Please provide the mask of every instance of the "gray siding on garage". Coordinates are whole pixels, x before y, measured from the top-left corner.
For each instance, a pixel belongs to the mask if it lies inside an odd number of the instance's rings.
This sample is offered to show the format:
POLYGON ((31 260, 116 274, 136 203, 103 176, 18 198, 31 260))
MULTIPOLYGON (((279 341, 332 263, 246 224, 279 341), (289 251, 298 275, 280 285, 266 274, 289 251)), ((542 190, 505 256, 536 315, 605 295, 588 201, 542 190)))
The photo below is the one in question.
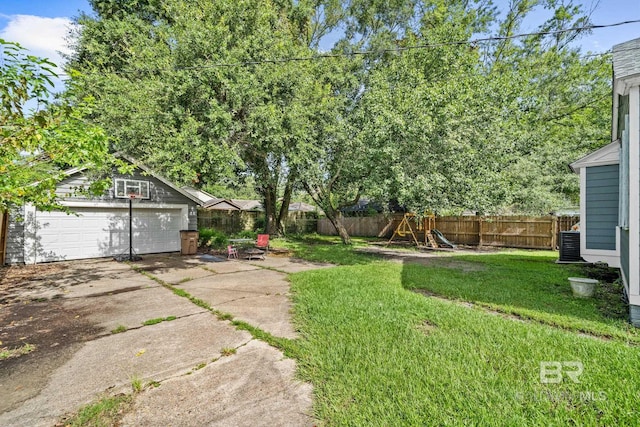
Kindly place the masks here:
MULTIPOLYGON (((150 199, 137 201, 134 203, 139 204, 158 203, 167 204, 187 204, 189 207, 189 229, 193 230, 197 229, 197 204, 192 200, 154 177, 145 175, 140 169, 136 169, 132 175, 114 174, 114 178, 123 178, 149 181, 149 193, 150 199)), ((61 199, 70 201, 87 200, 96 200, 107 201, 111 203, 121 203, 128 206, 128 199, 114 198, 114 187, 110 188, 103 196, 86 197, 81 195, 75 194, 77 188, 87 188, 89 184, 89 179, 82 173, 78 173, 60 182, 57 188, 56 193, 61 199)))
POLYGON ((619 165, 608 165, 602 166, 588 167, 586 171, 586 249, 616 250, 616 228, 618 224, 619 174, 619 165))
POLYGON ((10 211, 9 216, 5 262, 7 264, 20 264, 24 263, 24 222, 22 221, 24 213, 24 208, 15 208, 10 211))

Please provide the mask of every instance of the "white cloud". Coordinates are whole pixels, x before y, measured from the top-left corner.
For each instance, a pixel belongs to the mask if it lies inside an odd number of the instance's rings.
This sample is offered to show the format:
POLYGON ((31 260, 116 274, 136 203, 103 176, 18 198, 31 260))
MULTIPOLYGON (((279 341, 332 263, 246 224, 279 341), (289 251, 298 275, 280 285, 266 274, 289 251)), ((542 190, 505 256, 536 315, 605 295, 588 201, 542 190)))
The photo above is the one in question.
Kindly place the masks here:
POLYGON ((67 40, 72 23, 70 19, 63 17, 52 18, 29 15, 12 15, 7 17, 9 21, 5 28, 0 30, 0 37, 8 41, 19 43, 28 50, 30 54, 40 57, 48 58, 52 62, 60 66, 65 62, 59 52, 70 53, 67 40))

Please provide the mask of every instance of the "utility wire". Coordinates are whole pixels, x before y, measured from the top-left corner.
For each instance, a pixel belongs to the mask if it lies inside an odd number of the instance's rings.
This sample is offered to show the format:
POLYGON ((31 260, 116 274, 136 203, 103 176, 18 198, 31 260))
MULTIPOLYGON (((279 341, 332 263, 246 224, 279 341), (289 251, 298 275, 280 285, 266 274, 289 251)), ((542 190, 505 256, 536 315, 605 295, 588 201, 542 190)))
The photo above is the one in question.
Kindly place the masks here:
MULTIPOLYGON (((427 49, 450 46, 459 46, 468 45, 473 46, 480 44, 536 36, 557 35, 572 32, 578 32, 640 23, 640 19, 634 19, 610 24, 596 25, 589 25, 558 30, 522 33, 506 36, 495 36, 464 40, 423 44, 408 46, 400 46, 393 48, 347 52, 319 53, 311 56, 278 58, 274 59, 251 60, 229 63, 225 62, 191 66, 178 66, 167 69, 148 69, 114 70, 109 73, 120 74, 147 73, 167 71, 196 70, 229 67, 237 67, 267 64, 279 64, 293 62, 313 61, 320 59, 362 56, 385 53, 395 53, 413 50, 427 49)), ((604 52, 585 55, 581 57, 603 56, 613 51, 609 50, 604 52)), ((66 73, 61 72, 56 76, 70 76, 66 73)), ((616 51, 635 50, 634 47, 616 51)), ((101 72, 96 70, 91 73, 101 72)))

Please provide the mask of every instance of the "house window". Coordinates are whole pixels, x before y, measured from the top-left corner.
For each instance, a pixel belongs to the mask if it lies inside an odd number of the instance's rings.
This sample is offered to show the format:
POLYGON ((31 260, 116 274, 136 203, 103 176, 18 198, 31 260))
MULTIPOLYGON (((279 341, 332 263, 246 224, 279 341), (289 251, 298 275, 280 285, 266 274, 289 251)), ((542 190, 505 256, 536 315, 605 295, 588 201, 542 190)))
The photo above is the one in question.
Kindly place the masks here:
POLYGON ((149 182, 142 180, 133 180, 129 179, 115 178, 115 198, 128 198, 130 194, 136 194, 141 195, 143 199, 149 199, 149 182))

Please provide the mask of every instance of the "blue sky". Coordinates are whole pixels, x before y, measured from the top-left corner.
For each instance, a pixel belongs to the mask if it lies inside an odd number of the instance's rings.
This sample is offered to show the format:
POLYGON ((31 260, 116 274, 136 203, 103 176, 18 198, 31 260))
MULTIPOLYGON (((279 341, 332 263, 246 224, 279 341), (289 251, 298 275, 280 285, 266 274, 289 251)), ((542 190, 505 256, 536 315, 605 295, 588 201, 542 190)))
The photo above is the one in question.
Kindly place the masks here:
MULTIPOLYGON (((56 51, 67 51, 65 38, 71 18, 78 15, 80 10, 91 14, 91 9, 87 0, 0 0, 0 37, 12 41, 17 41, 37 55, 48 57, 57 63, 63 61, 56 51)), ((582 3, 586 9, 594 9, 592 19, 595 24, 607 24, 629 20, 640 19, 640 0, 583 0, 582 3)), ((640 23, 617 27, 595 30, 592 34, 582 38, 580 43, 584 51, 602 52, 611 48, 614 44, 640 37, 640 23)), ((532 21, 525 23, 523 31, 534 31, 537 23, 535 19, 544 15, 537 14, 532 21)), ((509 0, 494 0, 499 5, 506 5, 509 0)))

